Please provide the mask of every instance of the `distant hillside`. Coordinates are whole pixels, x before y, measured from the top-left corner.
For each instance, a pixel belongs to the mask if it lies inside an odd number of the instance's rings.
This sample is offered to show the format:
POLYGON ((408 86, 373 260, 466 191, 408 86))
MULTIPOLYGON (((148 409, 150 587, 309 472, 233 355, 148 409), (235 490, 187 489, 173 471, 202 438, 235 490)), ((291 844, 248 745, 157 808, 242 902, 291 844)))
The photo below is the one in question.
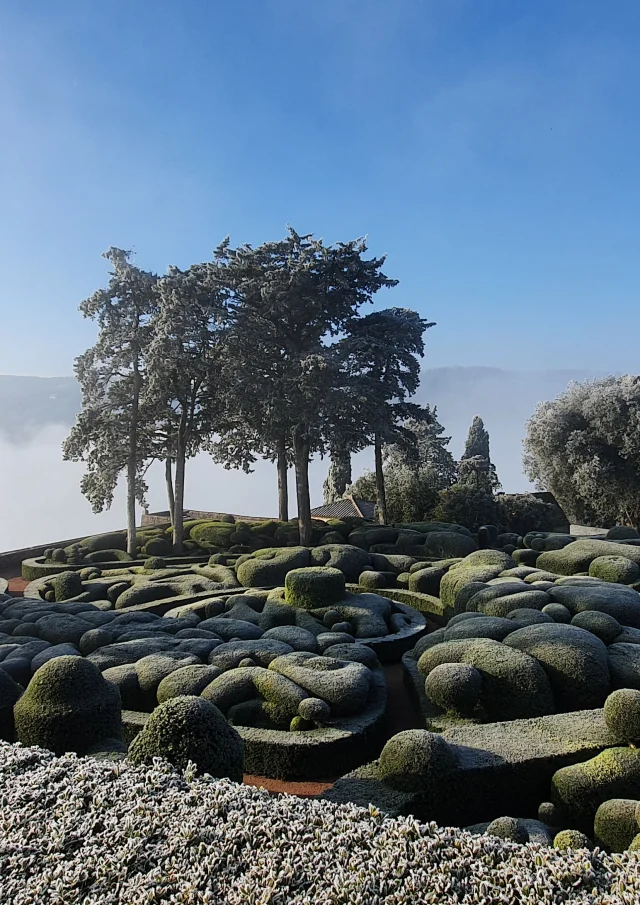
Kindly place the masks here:
MULTIPOLYGON (((505 491, 524 490, 528 484, 521 471, 522 443, 526 422, 539 402, 554 398, 573 380, 585 380, 599 375, 587 370, 558 370, 518 371, 471 366, 424 369, 417 400, 437 406, 439 419, 452 439, 450 447, 455 457, 461 454, 468 428, 474 415, 481 415, 490 434, 492 455, 505 491)), ((40 428, 52 425, 70 427, 80 406, 80 394, 78 385, 74 377, 51 378, 0 376, 0 437, 17 445, 33 439, 40 428)))

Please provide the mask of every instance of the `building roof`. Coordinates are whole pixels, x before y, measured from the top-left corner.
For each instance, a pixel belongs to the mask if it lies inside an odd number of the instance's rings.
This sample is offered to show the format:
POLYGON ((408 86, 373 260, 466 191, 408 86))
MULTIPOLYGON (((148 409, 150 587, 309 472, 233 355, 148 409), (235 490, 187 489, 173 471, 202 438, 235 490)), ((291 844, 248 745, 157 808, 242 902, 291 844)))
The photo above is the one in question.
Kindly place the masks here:
POLYGON ((375 503, 348 495, 343 498, 333 503, 324 505, 311 510, 312 517, 327 519, 330 518, 343 518, 352 517, 363 518, 369 520, 373 520, 375 516, 375 503))

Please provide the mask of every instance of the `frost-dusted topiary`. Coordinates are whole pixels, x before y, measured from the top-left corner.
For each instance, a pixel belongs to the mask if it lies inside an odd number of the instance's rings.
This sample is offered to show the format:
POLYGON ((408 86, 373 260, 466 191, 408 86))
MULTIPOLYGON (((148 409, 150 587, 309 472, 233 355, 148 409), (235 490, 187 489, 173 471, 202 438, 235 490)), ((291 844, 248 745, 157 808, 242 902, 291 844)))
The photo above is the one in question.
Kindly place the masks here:
POLYGON ((554 800, 564 808, 573 824, 579 828, 590 828, 598 808, 603 802, 613 798, 625 798, 640 799, 640 750, 627 747, 615 747, 607 749, 589 760, 559 769, 552 777, 552 793, 554 800))
POLYGON ((344 661, 303 652, 296 652, 275 658, 269 665, 269 669, 286 677, 305 691, 307 696, 318 697, 330 704, 332 716, 344 716, 357 713, 363 709, 368 698, 372 680, 371 671, 361 663, 344 661))
POLYGON ((327 721, 330 717, 330 707, 326 702, 319 698, 306 698, 298 705, 298 710, 299 716, 308 721, 314 723, 322 723, 327 721))
POLYGON ((309 567, 288 571, 285 580, 285 600, 287 604, 305 609, 315 609, 335 605, 345 597, 345 576, 340 570, 328 567, 309 567))
POLYGON ((529 833, 524 823, 519 819, 507 816, 494 819, 488 826, 485 832, 488 835, 496 836, 505 840, 521 844, 529 843, 529 833))
POLYGON ((240 583, 246 587, 271 587, 283 585, 287 574, 291 570, 308 566, 310 561, 310 550, 304 547, 292 547, 288 548, 266 548, 258 551, 239 565, 237 569, 237 576, 240 583))
POLYGON ((122 737, 121 704, 118 689, 107 681, 93 663, 80 657, 63 656, 47 661, 34 675, 27 689, 15 706, 14 711, 17 738, 25 745, 36 745, 50 749, 57 754, 72 751, 82 754, 94 745, 106 739, 122 737))
POLYGON ((640 539, 640 535, 636 529, 628 526, 615 526, 608 530, 606 536, 606 540, 619 540, 640 539))
POLYGON ((614 691, 607 698, 604 705, 604 716, 608 727, 617 735, 630 742, 636 743, 640 742, 640 690, 627 688, 614 691))
POLYGON ((410 573, 409 582, 409 590, 428 594, 434 596, 439 596, 440 586, 442 579, 446 573, 446 569, 435 567, 428 567, 410 573))
POLYGON ((571 624, 590 632, 602 640, 604 644, 611 644, 618 636, 622 630, 622 626, 614 617, 602 612, 586 610, 577 614, 571 619, 571 624))
POLYGON ((636 810, 638 803, 636 799, 615 798, 604 802, 600 805, 596 813, 594 823, 594 834, 596 843, 610 852, 623 852, 629 847, 638 832, 638 825, 636 821, 636 810))
POLYGON ((56 602, 62 602, 74 598, 83 592, 83 586, 81 577, 76 571, 61 572, 53 578, 53 588, 56 602))
POLYGON ((452 749, 441 736, 427 731, 414 729, 401 732, 392 737, 384 746, 379 759, 379 775, 387 783, 398 790, 412 792, 418 791, 427 792, 437 784, 448 781, 449 775, 455 770, 456 760, 452 749))
POLYGON ((627 558, 622 556, 609 555, 598 557, 592 561, 589 567, 589 575, 610 582, 625 584, 631 584, 640 581, 640 566, 627 558))
POLYGON ((586 834, 574 829, 561 830, 554 838, 553 843, 554 848, 561 851, 581 849, 585 849, 592 850, 594 846, 591 840, 586 834))
POLYGON ((243 768, 243 741, 216 706, 200 697, 190 696, 179 696, 160 704, 153 712, 143 728, 130 745, 128 757, 135 764, 152 763, 154 757, 163 757, 181 770, 185 770, 190 761, 195 765, 199 773, 207 773, 216 778, 227 777, 238 782, 242 782, 243 768))
POLYGON ((428 675, 425 681, 425 692, 432 702, 446 711, 452 711, 464 714, 471 714, 478 703, 482 689, 482 675, 475 667, 462 663, 443 663, 432 670, 428 675))
POLYGON ((350 582, 357 582, 360 574, 365 570, 371 567, 372 558, 368 553, 356 546, 344 543, 334 544, 327 543, 310 550, 309 564, 315 566, 326 566, 338 569, 344 574, 346 580, 350 582))
POLYGON ((143 565, 145 570, 150 571, 158 570, 166 568, 166 560, 159 556, 151 556, 144 561, 143 565))

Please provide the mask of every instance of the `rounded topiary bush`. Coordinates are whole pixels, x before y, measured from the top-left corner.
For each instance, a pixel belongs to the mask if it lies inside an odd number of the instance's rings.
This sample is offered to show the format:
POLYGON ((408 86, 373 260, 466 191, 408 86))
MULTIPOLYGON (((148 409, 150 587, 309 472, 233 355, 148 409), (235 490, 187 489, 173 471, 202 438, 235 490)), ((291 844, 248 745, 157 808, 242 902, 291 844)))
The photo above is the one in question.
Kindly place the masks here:
POLYGON ((606 749, 594 757, 584 762, 560 768, 552 777, 552 794, 556 802, 562 806, 574 826, 585 829, 591 826, 597 810, 602 803, 613 798, 629 798, 640 799, 640 751, 629 747, 617 747, 606 749))
POLYGON ((143 547, 143 553, 148 557, 154 556, 161 557, 169 555, 172 550, 171 544, 166 538, 157 537, 149 540, 143 547))
POLYGON ((626 850, 638 833, 638 825, 636 821, 636 811, 639 801, 632 799, 625 799, 613 798, 600 805, 596 813, 594 823, 594 834, 596 843, 610 852, 622 852, 626 850))
POLYGON ((404 791, 427 791, 437 783, 441 783, 456 767, 455 755, 447 742, 439 735, 423 730, 414 729, 401 732, 394 736, 385 744, 379 759, 379 772, 382 779, 394 788, 404 791))
POLYGON ((571 849, 593 849, 593 844, 589 837, 577 830, 573 829, 561 830, 554 838, 553 843, 554 848, 558 850, 565 851, 571 849))
POLYGON ((488 826, 485 834, 495 836, 510 841, 522 844, 529 842, 529 833, 524 823, 519 819, 507 816, 494 819, 488 826))
POLYGON ((26 745, 35 745, 49 749, 58 754, 71 751, 81 754, 107 738, 122 738, 121 701, 118 689, 104 678, 98 668, 90 661, 80 657, 62 656, 48 661, 36 671, 25 692, 14 707, 16 734, 19 741, 26 745))
POLYGON ((605 722, 612 732, 630 742, 640 742, 640 690, 626 688, 614 691, 607 698, 604 705, 604 712, 605 722))
POLYGON ((589 567, 589 575, 610 582, 624 584, 632 584, 640 580, 640 566, 636 563, 623 556, 608 555, 598 557, 592 561, 589 567))
POLYGON ((53 588, 56 602, 63 602, 77 596, 83 592, 83 587, 82 580, 78 572, 72 571, 60 573, 53 578, 53 588))
POLYGON ((164 569, 166 568, 166 563, 165 559, 159 556, 151 556, 143 562, 144 569, 150 571, 164 569))
POLYGON ((242 781, 244 756, 242 739, 215 705, 201 697, 189 696, 179 696, 164 702, 157 707, 129 747, 128 757, 135 764, 151 763, 154 757, 162 757, 183 771, 191 761, 200 773, 207 773, 216 778, 227 777, 238 782, 242 781))
POLYGON ((607 645, 613 642, 618 636, 622 630, 620 623, 612 616, 603 612, 586 610, 575 615, 571 620, 572 625, 590 632, 595 635, 607 645))
POLYGON ((628 526, 615 526, 608 530, 606 537, 607 540, 618 540, 639 539, 640 535, 636 529, 628 526))
POLYGON ((305 609, 314 609, 332 606, 344 598, 346 592, 344 575, 340 570, 329 567, 309 567, 288 571, 285 580, 285 600, 287 604, 305 609))
POLYGON ((431 701, 446 711, 453 711, 463 714, 471 714, 478 703, 482 690, 482 675, 474 666, 463 663, 443 663, 432 670, 427 676, 425 682, 425 692, 431 701))

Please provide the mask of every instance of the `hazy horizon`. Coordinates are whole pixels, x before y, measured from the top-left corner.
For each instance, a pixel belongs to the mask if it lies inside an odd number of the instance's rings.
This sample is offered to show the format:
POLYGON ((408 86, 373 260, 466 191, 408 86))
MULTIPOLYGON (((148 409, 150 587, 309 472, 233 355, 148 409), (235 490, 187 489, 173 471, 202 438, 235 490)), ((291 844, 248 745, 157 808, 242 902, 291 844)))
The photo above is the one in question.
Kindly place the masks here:
MULTIPOLYGON (((5 477, 4 504, 12 518, 0 521, 0 551, 13 549, 125 527, 125 498, 123 480, 118 486, 111 509, 96 516, 78 489, 84 465, 62 461, 60 446, 71 425, 80 400, 79 387, 75 399, 69 394, 60 400, 66 415, 63 423, 55 420, 60 410, 53 410, 53 421, 46 421, 53 402, 49 396, 17 391, 11 375, 0 375, 0 424, 12 427, 9 436, 0 429, 0 459, 5 477), (26 422, 31 429, 21 436, 17 429, 26 422), (9 415, 7 399, 14 404, 9 415)), ((521 445, 525 422, 538 402, 553 397, 563 390, 569 380, 600 376, 594 372, 559 369, 548 371, 508 371, 497 367, 452 367, 424 369, 416 400, 436 405, 439 419, 452 439, 449 448, 456 459, 462 454, 467 431, 474 414, 481 414, 491 437, 491 453, 505 492, 520 492, 531 488, 522 472, 521 445)), ((254 474, 222 469, 204 453, 187 462, 185 504, 188 508, 272 517, 277 514, 276 468, 268 462, 257 462, 254 474)), ((167 510, 163 463, 152 463, 147 474, 150 489, 148 501, 151 512, 167 510)), ((312 506, 320 505, 328 461, 315 458, 310 465, 310 483, 312 506)), ((367 468, 373 468, 373 448, 353 456, 354 479, 367 468)), ((295 515, 295 483, 292 469, 289 475, 291 517, 295 515)), ((60 378, 54 378, 68 392, 70 387, 60 378)), ((35 383, 18 376, 18 384, 35 383)), ((35 386, 47 378, 37 378, 35 386)))

